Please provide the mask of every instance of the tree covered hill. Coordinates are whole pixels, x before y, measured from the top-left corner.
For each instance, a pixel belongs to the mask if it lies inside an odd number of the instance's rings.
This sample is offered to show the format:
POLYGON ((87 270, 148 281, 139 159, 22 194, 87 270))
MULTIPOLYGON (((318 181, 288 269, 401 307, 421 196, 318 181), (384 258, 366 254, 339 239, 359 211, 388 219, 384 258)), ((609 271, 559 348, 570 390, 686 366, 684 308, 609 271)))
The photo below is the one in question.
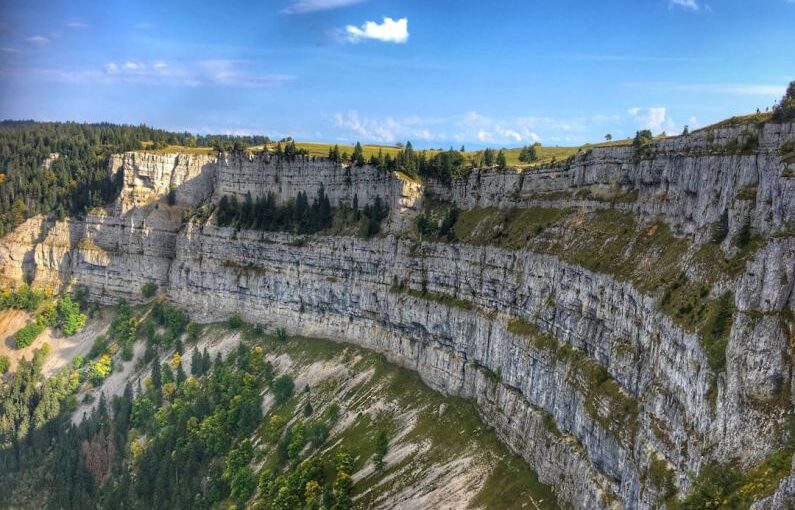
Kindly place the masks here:
POLYGON ((0 235, 4 234, 31 216, 41 213, 59 216, 79 215, 89 208, 109 203, 115 198, 120 184, 108 178, 108 160, 111 154, 144 148, 157 148, 173 145, 230 149, 269 142, 268 137, 254 136, 208 135, 199 136, 188 133, 175 133, 142 125, 136 126, 105 123, 44 122, 24 121, 1 121, 0 126, 0 235))

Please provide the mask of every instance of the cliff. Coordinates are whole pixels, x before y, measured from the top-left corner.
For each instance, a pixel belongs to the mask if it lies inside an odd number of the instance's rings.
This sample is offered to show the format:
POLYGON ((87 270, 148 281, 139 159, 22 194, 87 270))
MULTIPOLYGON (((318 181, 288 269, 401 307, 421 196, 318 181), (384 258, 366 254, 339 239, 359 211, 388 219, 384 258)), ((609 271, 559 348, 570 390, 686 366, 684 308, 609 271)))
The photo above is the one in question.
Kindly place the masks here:
MULTIPOLYGON (((764 124, 724 128, 663 140, 641 149, 625 146, 592 148, 565 162, 523 171, 478 169, 449 183, 416 181, 367 166, 359 168, 306 158, 284 160, 268 155, 187 156, 128 153, 112 159, 113 172, 123 171, 123 189, 115 206, 66 223, 32 219, 2 241, 0 260, 4 278, 14 283, 25 278, 42 287, 83 283, 99 301, 140 300, 140 285, 153 281, 171 299, 205 322, 238 312, 248 321, 287 327, 293 333, 345 340, 386 354, 389 359, 417 371, 433 389, 474 399, 484 419, 564 500, 579 508, 658 508, 674 493, 686 494, 707 462, 730 462, 751 470, 780 449, 784 419, 793 413, 793 381, 795 249, 795 125, 764 124), (322 186, 333 206, 384 199, 391 209, 386 235, 372 239, 326 235, 304 236, 216 227, 211 206, 226 194, 261 196, 271 192, 281 204, 304 190, 311 197, 322 186), (432 214, 433 202, 460 207, 456 242, 420 238, 411 228, 418 213, 432 214), (728 233, 719 245, 711 242, 712 227, 726 212, 728 233)), ((757 503, 758 508, 780 508, 793 484, 783 480, 777 493, 757 503)))

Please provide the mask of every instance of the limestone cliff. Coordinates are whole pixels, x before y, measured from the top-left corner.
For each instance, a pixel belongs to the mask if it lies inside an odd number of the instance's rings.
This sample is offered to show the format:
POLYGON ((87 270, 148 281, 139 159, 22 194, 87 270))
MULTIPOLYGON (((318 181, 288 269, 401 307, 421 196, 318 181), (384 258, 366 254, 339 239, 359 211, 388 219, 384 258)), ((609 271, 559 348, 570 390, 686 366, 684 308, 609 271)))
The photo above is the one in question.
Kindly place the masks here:
MULTIPOLYGON (((114 207, 94 212, 81 221, 55 222, 33 219, 2 241, 0 263, 5 279, 50 286, 80 282, 99 300, 140 299, 140 285, 150 281, 199 319, 208 321, 237 312, 249 321, 285 326, 292 332, 347 340, 380 352, 417 372, 435 389, 474 398, 485 420, 568 502, 579 508, 658 508, 673 491, 686 494, 706 462, 733 462, 746 468, 758 464, 778 449, 784 417, 792 414, 795 256, 795 171, 790 152, 795 140, 794 124, 719 128, 664 140, 639 149, 628 146, 594 148, 564 162, 523 171, 478 169, 449 183, 416 181, 366 166, 358 168, 307 158, 284 160, 268 155, 187 156, 128 153, 114 158, 111 169, 123 172, 124 187, 114 207), (305 236, 219 228, 212 219, 212 204, 227 194, 260 196, 272 192, 281 203, 303 191, 312 196, 322 186, 334 206, 351 203, 355 195, 361 206, 381 197, 390 207, 388 235, 370 240, 346 236, 305 236), (541 230, 513 232, 507 222, 477 223, 472 234, 456 243, 422 240, 410 231, 425 196, 460 207, 467 218, 480 218, 478 211, 555 210, 566 222, 546 222, 541 230), (610 261, 590 265, 575 230, 597 225, 599 210, 626 215, 631 221, 606 235, 605 246, 628 237, 619 255, 633 254, 631 271, 619 271, 610 261), (731 319, 718 364, 705 332, 689 322, 687 306, 669 304, 689 286, 710 308, 729 298, 731 319), (719 246, 709 245, 711 227, 726 211, 729 233, 719 246), (662 271, 675 275, 665 291, 643 275, 662 271), (733 240, 747 227, 755 233, 751 248, 741 248, 733 240), (728 261, 731 270, 710 271, 710 257, 728 261), (643 247, 662 230, 672 233, 664 242, 643 247), (671 473, 672 488, 661 482, 660 473, 671 473), (522 238, 519 244, 500 241, 502 235, 522 238), (665 243, 682 248, 669 258, 665 243)), ((791 494, 791 479, 757 507, 775 508, 791 494)))

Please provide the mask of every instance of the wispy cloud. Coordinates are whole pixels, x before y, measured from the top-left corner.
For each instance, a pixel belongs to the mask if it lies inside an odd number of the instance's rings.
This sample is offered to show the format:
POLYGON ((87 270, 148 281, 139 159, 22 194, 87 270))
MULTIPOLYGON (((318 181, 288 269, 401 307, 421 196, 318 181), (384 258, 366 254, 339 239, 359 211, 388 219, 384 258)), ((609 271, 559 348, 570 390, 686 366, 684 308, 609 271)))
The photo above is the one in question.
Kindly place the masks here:
POLYGON ((696 0, 669 0, 669 8, 680 7, 686 10, 698 11, 700 7, 696 0))
POLYGON ((50 39, 41 35, 37 35, 25 38, 24 41, 30 45, 38 47, 42 47, 50 43, 50 39))
POLYGON ((611 54, 596 54, 590 55, 586 54, 584 55, 569 55, 564 57, 571 60, 582 61, 611 62, 609 61, 622 62, 692 62, 702 60, 702 59, 694 57, 664 56, 623 55, 611 54))
POLYGON ((434 134, 427 129, 417 126, 419 119, 411 119, 397 120, 391 116, 381 120, 360 117, 357 111, 352 110, 344 114, 339 112, 333 116, 336 127, 342 128, 351 132, 365 141, 372 141, 384 143, 393 143, 399 140, 411 139, 418 140, 435 140, 434 134))
POLYGON ((632 88, 667 90, 713 94, 741 96, 765 96, 778 97, 783 95, 786 87, 783 85, 759 84, 719 83, 688 83, 666 82, 625 82, 620 85, 632 88))
POLYGON ((67 28, 78 30, 85 29, 89 27, 89 25, 81 21, 74 20, 64 23, 67 28))
POLYGON ((396 20, 386 16, 381 24, 373 21, 367 21, 360 28, 349 24, 345 30, 348 41, 356 43, 367 39, 400 44, 406 43, 409 37, 408 26, 408 21, 406 17, 396 20))
POLYGON ((147 30, 153 28, 154 25, 152 23, 143 21, 145 22, 139 22, 134 25, 134 28, 140 30, 147 30))
POLYGON ((330 10, 345 7, 363 2, 368 0, 293 0, 288 6, 281 11, 283 14, 303 14, 312 12, 330 10))
POLYGON ((628 113, 640 127, 653 131, 658 132, 662 130, 673 131, 675 127, 674 122, 667 114, 665 107, 658 106, 646 108, 634 107, 629 109, 628 113))
POLYGON ((546 132, 548 141, 578 141, 583 139, 589 129, 614 124, 622 119, 617 115, 596 115, 588 117, 568 119, 558 119, 546 117, 520 117, 508 119, 495 119, 473 111, 445 117, 426 118, 417 116, 399 118, 389 117, 382 119, 363 117, 355 111, 344 113, 338 113, 333 116, 334 126, 351 135, 345 138, 351 141, 355 139, 371 142, 392 143, 405 140, 432 142, 446 145, 447 143, 484 146, 516 146, 542 141, 541 131, 546 132))
POLYGON ((132 59, 121 62, 108 62, 100 69, 74 69, 8 68, 0 69, 0 75, 22 80, 29 79, 69 83, 127 84, 184 87, 212 86, 246 88, 263 88, 274 87, 295 80, 292 75, 266 73, 260 72, 252 62, 244 61, 219 59, 201 60, 189 62, 169 63, 164 60, 142 61, 132 59))

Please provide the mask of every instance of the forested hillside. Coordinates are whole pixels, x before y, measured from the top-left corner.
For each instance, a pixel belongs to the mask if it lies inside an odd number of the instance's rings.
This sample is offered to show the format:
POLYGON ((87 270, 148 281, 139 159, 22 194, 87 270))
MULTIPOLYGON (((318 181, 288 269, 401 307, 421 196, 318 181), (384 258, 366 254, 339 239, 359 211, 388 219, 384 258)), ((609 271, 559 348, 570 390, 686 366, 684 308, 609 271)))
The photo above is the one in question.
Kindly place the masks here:
POLYGON ((267 137, 250 137, 219 135, 198 136, 188 133, 174 133, 142 125, 138 126, 103 123, 98 124, 19 121, 2 121, 0 125, 0 236, 30 216, 41 213, 60 217, 81 214, 88 208, 109 203, 118 194, 119 184, 108 177, 108 159, 111 154, 144 148, 156 148, 174 145, 230 149, 268 142, 267 137))

